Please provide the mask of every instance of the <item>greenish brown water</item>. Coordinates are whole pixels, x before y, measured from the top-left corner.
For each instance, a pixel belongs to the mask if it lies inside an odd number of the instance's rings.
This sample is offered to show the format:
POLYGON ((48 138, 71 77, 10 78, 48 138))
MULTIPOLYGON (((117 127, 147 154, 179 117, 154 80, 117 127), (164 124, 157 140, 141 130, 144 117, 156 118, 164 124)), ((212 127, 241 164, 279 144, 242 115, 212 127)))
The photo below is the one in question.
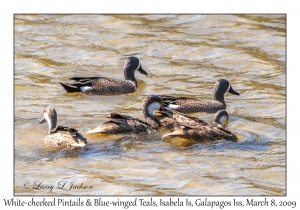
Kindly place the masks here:
MULTIPOLYGON (((14 171, 15 195, 286 195, 286 62, 285 58, 286 32, 286 20, 284 15, 15 15, 15 67, 14 71, 15 99, 15 130, 14 171), (47 126, 38 124, 45 106, 52 105, 57 109, 59 124, 76 128, 83 134, 103 123, 110 112, 117 112, 143 119, 141 108, 143 97, 150 94, 166 94, 192 97, 205 100, 212 100, 213 85, 219 78, 226 78, 241 95, 237 96, 227 93, 225 97, 230 118, 228 129, 238 134, 239 139, 238 143, 222 141, 201 143, 186 141, 163 142, 160 137, 168 131, 163 129, 155 133, 147 135, 126 134, 122 135, 86 135, 90 147, 75 153, 68 154, 63 150, 44 144, 42 140, 47 132, 47 126), (66 93, 58 82, 67 80, 73 76, 102 76, 123 79, 122 67, 127 56, 138 56, 144 69, 150 74, 146 77, 137 72, 138 90, 133 93, 117 96, 99 96, 66 93), (35 181, 57 186, 60 181, 64 181, 93 186, 92 190, 76 190, 64 191, 60 189, 47 190, 23 189, 24 182, 34 183, 35 181)), ((192 115, 211 120, 214 114, 198 113, 192 115)))

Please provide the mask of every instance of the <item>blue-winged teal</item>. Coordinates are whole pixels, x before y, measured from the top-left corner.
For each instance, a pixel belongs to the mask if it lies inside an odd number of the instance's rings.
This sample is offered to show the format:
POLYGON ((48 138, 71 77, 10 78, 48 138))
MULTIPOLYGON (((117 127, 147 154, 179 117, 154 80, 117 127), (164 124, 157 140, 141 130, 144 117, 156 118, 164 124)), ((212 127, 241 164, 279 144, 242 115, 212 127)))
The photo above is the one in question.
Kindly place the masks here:
POLYGON ((181 97, 177 97, 164 95, 161 95, 161 97, 165 107, 184 113, 199 112, 208 112, 213 113, 218 111, 219 110, 226 109, 226 105, 224 97, 224 94, 227 92, 237 95, 241 95, 239 93, 234 90, 233 89, 230 84, 228 80, 224 79, 219 79, 216 83, 214 87, 214 100, 212 101, 202 101, 197 99, 181 97))
POLYGON ((139 71, 141 74, 148 75, 148 74, 142 67, 140 62, 138 58, 134 57, 128 57, 125 62, 124 68, 124 72, 125 80, 119 80, 110 78, 102 77, 73 77, 68 79, 74 80, 72 84, 60 83, 64 88, 68 92, 81 92, 89 94, 110 95, 116 95, 121 94, 130 93, 135 91, 137 87, 137 82, 134 75, 135 71, 139 71))
POLYGON ((111 113, 108 117, 109 121, 106 122, 100 125, 96 128, 86 133, 117 133, 134 132, 138 133, 139 132, 146 131, 150 128, 154 129, 158 129, 160 125, 153 115, 154 110, 158 110, 163 109, 163 107, 162 102, 160 97, 156 95, 149 95, 151 96, 146 96, 143 102, 143 112, 145 119, 145 121, 125 115, 123 115, 115 113, 111 113))
POLYGON ((50 106, 45 108, 44 109, 44 114, 43 118, 39 123, 41 124, 47 122, 48 122, 49 127, 48 131, 48 135, 43 139, 45 143, 49 143, 58 146, 64 146, 71 147, 69 146, 78 147, 83 147, 87 145, 87 141, 76 129, 68 127, 60 126, 56 126, 57 124, 57 114, 55 108, 54 108, 50 106))
POLYGON ((216 113, 214 118, 215 122, 211 123, 207 123, 207 125, 200 124, 198 123, 194 123, 182 122, 178 123, 178 127, 175 127, 173 132, 162 136, 163 139, 178 137, 196 140, 196 141, 213 140, 217 140, 224 139, 230 141, 237 141, 237 136, 232 132, 222 127, 227 125, 229 116, 228 115, 227 111, 223 110, 220 110, 216 113))

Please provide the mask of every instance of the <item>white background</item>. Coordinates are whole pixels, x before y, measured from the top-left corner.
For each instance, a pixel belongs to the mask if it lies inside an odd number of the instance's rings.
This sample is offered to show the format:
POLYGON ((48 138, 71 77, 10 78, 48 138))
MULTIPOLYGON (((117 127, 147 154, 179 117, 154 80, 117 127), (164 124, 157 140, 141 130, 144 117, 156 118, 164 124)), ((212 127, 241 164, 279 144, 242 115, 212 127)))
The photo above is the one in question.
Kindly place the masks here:
MULTIPOLYGON (((14 87, 13 82, 14 78, 13 41, 13 19, 15 13, 96 13, 98 14, 109 13, 175 13, 276 13, 287 14, 287 109, 287 197, 267 197, 267 200, 276 199, 277 203, 282 200, 298 201, 296 209, 300 205, 299 186, 300 146, 299 148, 300 136, 300 129, 298 121, 300 114, 297 112, 299 108, 299 97, 300 71, 299 63, 300 59, 299 51, 300 47, 299 43, 300 37, 300 19, 299 4, 295 1, 257 0, 248 1, 234 0, 212 0, 208 1, 192 0, 177 0, 171 1, 153 0, 149 1, 135 0, 111 0, 107 1, 95 0, 74 1, 60 0, 43 1, 41 0, 2 0, 0 4, 0 70, 1 106, 0 110, 1 114, 0 125, 1 136, 0 153, 1 167, 0 172, 1 176, 0 183, 0 205, 2 210, 4 205, 4 199, 9 199, 13 198, 13 152, 14 130, 13 117, 14 119, 14 87)), ((233 201, 234 197, 209 197, 208 200, 229 200, 233 201)), ((31 197, 15 197, 15 199, 21 199, 25 201, 31 200, 31 197)), ((117 200, 119 197, 104 197, 103 199, 107 200, 112 199, 117 200)), ((133 200, 133 197, 121 197, 122 200, 133 200)), ((245 201, 248 197, 238 197, 235 199, 245 201)), ((249 197, 258 200, 263 200, 263 197, 249 197)), ((159 207, 158 209, 169 209, 175 207, 159 207)), ((35 197, 36 200, 42 200, 44 197, 35 197)), ((160 197, 154 197, 158 204, 160 197)), ((198 197, 189 197, 193 201, 198 197)), ((78 197, 71 197, 75 202, 78 197)), ((68 201, 70 198, 61 196, 68 201)), ((230 209, 233 207, 225 207, 224 209, 230 209)), ((185 200, 185 196, 179 199, 185 200)), ((47 197, 48 201, 53 198, 47 197)), ((122 206, 117 209, 124 209, 122 206)), ((209 206, 204 209, 211 209, 209 206)), ((150 200, 150 196, 145 198, 150 200)), ((93 207, 98 209, 103 207, 93 207)), ((194 206, 194 208, 203 208, 194 206)), ((83 200, 89 199, 84 197, 83 200)), ((220 209, 216 207, 213 209, 220 209)))

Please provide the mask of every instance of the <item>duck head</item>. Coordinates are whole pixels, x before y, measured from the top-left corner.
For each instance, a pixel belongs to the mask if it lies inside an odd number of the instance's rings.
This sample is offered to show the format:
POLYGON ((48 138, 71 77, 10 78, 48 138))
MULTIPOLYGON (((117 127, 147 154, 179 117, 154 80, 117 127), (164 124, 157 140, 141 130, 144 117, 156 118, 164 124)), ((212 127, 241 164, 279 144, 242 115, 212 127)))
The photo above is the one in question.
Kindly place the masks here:
POLYGON ((44 114, 42 120, 38 123, 41 124, 47 122, 49 126, 48 134, 50 134, 52 129, 55 128, 56 128, 57 122, 57 115, 56 111, 54 107, 49 106, 44 108, 44 114))
POLYGON ((229 116, 226 110, 220 110, 215 114, 214 119, 215 123, 220 127, 223 127, 227 125, 228 124, 229 116))
POLYGON ((124 67, 124 75, 126 80, 131 80, 135 82, 137 85, 136 80, 134 74, 136 70, 142 74, 147 75, 149 74, 143 69, 141 64, 138 58, 136 57, 128 57, 125 62, 124 67))
POLYGON ((241 95, 233 89, 229 81, 225 79, 219 79, 216 83, 214 87, 214 100, 215 100, 226 103, 225 102, 224 99, 224 94, 227 92, 237 95, 241 95))
POLYGON ((153 128, 157 128, 159 127, 159 123, 155 117, 154 118, 153 112, 156 110, 164 110, 163 104, 161 99, 159 95, 149 95, 144 98, 143 105, 143 112, 145 119, 145 121, 149 123, 153 128))

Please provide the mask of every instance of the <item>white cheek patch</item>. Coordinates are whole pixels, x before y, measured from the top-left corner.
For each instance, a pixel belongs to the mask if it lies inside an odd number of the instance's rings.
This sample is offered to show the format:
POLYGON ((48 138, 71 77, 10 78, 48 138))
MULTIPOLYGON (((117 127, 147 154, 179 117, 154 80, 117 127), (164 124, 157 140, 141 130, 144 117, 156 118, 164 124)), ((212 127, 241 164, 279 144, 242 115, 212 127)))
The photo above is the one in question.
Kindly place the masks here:
POLYGON ((51 123, 51 121, 49 116, 45 111, 44 113, 44 117, 49 124, 51 123))
POLYGON ((154 110, 159 110, 161 106, 160 103, 156 102, 151 103, 148 107, 148 113, 149 115, 153 115, 154 110))
POLYGON ((227 91, 225 92, 228 92, 231 86, 230 82, 229 82, 227 91))
POLYGON ((179 108, 179 105, 170 104, 166 107, 171 109, 175 109, 179 108))
POLYGON ((220 121, 219 123, 224 126, 226 126, 228 124, 228 120, 227 116, 221 116, 220 121))
POLYGON ((49 116, 45 111, 44 113, 44 117, 46 121, 47 121, 49 126, 49 131, 51 127, 52 129, 52 121, 51 121, 49 116))
POLYGON ((87 92, 93 89, 92 88, 91 86, 81 86, 80 88, 81 92, 87 92))

